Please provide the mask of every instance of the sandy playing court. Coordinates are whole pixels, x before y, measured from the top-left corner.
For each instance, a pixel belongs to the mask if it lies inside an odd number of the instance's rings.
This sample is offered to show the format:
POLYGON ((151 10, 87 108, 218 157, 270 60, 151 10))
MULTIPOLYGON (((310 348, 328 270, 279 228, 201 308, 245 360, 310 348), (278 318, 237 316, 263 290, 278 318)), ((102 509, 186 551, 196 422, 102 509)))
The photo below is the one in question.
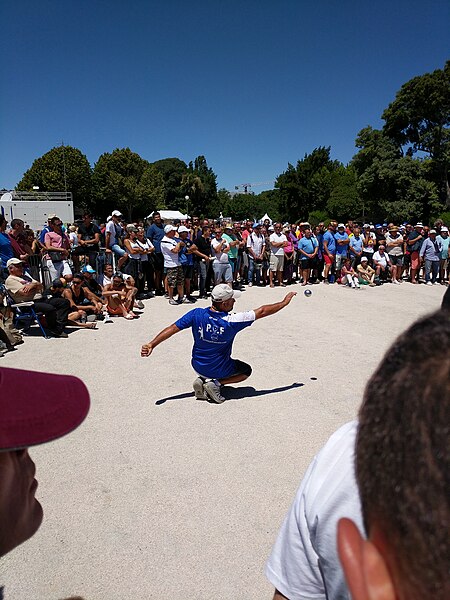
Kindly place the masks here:
MULTIPOLYGON (((3 559, 0 580, 5 586, 5 600, 55 600, 77 594, 87 600, 135 599, 184 600, 270 599, 273 591, 263 574, 264 565, 280 525, 308 463, 333 430, 356 416, 365 382, 394 337, 419 316, 439 307, 445 288, 406 284, 354 291, 337 286, 312 286, 312 298, 305 298, 299 285, 291 287, 300 293, 280 314, 260 320, 236 337, 234 356, 253 365, 251 379, 225 392, 228 399, 222 406, 194 400, 191 390, 194 374, 190 366, 191 333, 184 331, 157 348, 149 359, 140 358, 140 345, 192 307, 187 305, 173 307, 161 298, 146 301, 145 315, 133 323, 118 318, 112 325, 100 323, 98 331, 73 331, 67 340, 45 340, 40 337, 27 337, 24 345, 1 360, 0 366, 75 374, 84 380, 91 393, 92 406, 87 420, 76 432, 61 440, 30 451, 37 465, 38 492, 46 516, 37 535, 3 559)), ((236 305, 236 310, 243 310, 281 299, 287 290, 253 288, 248 289, 236 305)), ((195 307, 208 305, 207 301, 198 301, 195 307)))

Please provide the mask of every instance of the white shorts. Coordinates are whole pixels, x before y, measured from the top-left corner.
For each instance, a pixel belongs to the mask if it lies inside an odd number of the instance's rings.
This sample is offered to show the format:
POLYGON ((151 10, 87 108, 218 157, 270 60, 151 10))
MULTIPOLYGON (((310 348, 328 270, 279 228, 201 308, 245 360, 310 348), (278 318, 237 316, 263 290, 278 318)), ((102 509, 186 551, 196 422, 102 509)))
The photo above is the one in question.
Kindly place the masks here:
POLYGON ((52 280, 63 277, 67 275, 72 275, 72 271, 67 260, 65 260, 54 262, 50 260, 47 260, 47 266, 49 270, 50 276, 52 280))

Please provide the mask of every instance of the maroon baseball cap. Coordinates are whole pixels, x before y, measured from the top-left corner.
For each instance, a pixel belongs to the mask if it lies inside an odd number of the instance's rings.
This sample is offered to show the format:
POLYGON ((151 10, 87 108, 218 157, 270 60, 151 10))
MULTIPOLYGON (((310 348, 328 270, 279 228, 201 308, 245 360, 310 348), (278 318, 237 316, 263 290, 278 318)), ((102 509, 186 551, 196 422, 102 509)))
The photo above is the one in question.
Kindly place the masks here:
POLYGON ((74 376, 53 374, 7 368, 0 368, 0 451, 18 449, 40 444, 62 437, 73 430, 83 422, 89 410, 90 400, 88 391, 84 383, 74 376))

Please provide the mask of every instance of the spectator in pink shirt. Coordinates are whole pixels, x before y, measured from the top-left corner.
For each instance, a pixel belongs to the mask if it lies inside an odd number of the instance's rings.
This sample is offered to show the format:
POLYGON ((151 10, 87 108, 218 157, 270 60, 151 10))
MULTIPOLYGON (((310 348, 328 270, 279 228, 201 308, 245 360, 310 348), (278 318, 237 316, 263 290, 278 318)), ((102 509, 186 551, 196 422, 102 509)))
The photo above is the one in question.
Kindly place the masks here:
POLYGON ((69 282, 72 278, 72 272, 67 259, 68 259, 71 246, 68 236, 62 230, 62 221, 57 217, 53 217, 50 222, 52 230, 45 234, 44 243, 45 248, 48 252, 44 256, 49 270, 51 279, 61 278, 69 282))

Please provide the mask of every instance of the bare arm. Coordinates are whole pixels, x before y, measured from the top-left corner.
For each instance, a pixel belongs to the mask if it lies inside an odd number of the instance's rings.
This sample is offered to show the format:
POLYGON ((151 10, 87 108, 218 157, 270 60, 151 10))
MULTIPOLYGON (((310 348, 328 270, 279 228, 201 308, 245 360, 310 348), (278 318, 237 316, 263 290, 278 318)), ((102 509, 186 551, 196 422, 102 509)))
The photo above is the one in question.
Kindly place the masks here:
POLYGON ((272 600, 288 600, 286 596, 285 596, 280 592, 277 590, 276 589, 272 600))
POLYGON ((255 319, 259 319, 268 316, 272 315, 278 312, 289 304, 294 296, 298 293, 295 292, 289 292, 282 301, 268 305, 264 305, 256 309, 255 310, 255 319))
POLYGON ((149 343, 145 344, 141 347, 141 356, 144 357, 150 356, 154 348, 164 341, 168 339, 175 334, 181 331, 174 323, 164 329, 153 338, 149 343))

